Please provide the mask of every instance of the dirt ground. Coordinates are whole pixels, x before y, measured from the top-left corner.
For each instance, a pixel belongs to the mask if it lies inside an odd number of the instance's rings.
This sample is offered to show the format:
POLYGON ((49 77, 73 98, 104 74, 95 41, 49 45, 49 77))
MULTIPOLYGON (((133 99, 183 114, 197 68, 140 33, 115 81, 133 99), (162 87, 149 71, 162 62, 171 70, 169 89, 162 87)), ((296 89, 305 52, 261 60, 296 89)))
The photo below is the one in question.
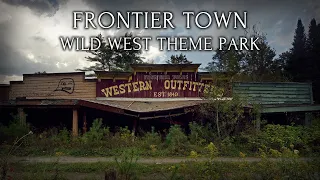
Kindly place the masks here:
MULTIPOLYGON (((79 157, 63 156, 59 156, 57 157, 15 157, 11 158, 12 163, 13 162, 39 163, 43 162, 46 163, 54 162, 65 163, 85 163, 106 162, 115 162, 115 161, 114 157, 79 157)), ((181 157, 177 157, 169 158, 171 157, 159 158, 146 158, 140 157, 137 162, 139 163, 150 164, 172 164, 184 162, 189 161, 196 161, 200 162, 210 160, 207 158, 195 158, 181 157)), ((213 161, 232 162, 246 161, 249 162, 256 162, 261 161, 261 158, 251 157, 242 158, 232 157, 218 157, 212 160, 215 160, 213 161)), ((310 158, 298 158, 298 159, 304 161, 308 161, 312 159, 310 158)), ((282 159, 280 158, 267 158, 270 160, 279 161, 282 159)))

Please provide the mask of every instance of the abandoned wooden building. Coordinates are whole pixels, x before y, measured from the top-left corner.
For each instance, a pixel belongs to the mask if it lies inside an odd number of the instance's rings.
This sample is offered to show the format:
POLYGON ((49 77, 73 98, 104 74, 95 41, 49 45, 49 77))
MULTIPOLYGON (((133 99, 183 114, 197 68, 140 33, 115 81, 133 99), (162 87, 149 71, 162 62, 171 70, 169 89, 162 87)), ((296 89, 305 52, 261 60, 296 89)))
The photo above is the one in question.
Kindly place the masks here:
MULTIPOLYGON (((200 64, 140 64, 131 66, 133 72, 119 72, 95 71, 96 78, 86 78, 85 72, 57 73, 33 74, 23 74, 23 81, 11 81, 9 85, 0 86, 1 95, 0 112, 3 120, 10 119, 11 113, 17 114, 21 117, 26 117, 26 122, 42 127, 64 125, 72 130, 74 136, 79 135, 79 129, 85 132, 94 119, 101 118, 110 126, 129 126, 133 128, 140 126, 170 126, 170 124, 186 124, 193 120, 193 109, 200 104, 206 102, 203 96, 207 88, 211 87, 210 83, 215 81, 215 76, 210 73, 198 72, 200 64)), ((305 116, 304 120, 309 121, 310 113, 320 111, 320 105, 314 105, 312 97, 312 85, 308 83, 255 83, 233 82, 223 95, 226 101, 237 95, 245 95, 251 103, 257 103, 262 105, 262 114, 267 116, 279 113, 284 114, 291 112, 300 112, 305 116)))

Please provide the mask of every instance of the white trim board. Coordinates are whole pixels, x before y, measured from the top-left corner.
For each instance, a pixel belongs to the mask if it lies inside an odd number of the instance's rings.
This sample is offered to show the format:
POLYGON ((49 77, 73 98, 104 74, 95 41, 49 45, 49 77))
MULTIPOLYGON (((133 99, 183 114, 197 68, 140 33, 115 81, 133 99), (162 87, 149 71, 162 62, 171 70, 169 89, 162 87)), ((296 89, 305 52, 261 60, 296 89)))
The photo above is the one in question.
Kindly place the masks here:
MULTIPOLYGON (((198 101, 205 100, 207 99, 199 98, 166 98, 125 98, 107 97, 96 97, 96 100, 101 100, 118 101, 134 101, 151 102, 159 102, 176 101, 198 101)), ((217 98, 213 100, 232 100, 232 98, 217 98)))
POLYGON ((198 101, 203 100, 205 99, 199 98, 123 98, 109 97, 111 98, 105 97, 97 97, 96 100, 102 100, 119 101, 141 101, 145 102, 152 101, 198 101))

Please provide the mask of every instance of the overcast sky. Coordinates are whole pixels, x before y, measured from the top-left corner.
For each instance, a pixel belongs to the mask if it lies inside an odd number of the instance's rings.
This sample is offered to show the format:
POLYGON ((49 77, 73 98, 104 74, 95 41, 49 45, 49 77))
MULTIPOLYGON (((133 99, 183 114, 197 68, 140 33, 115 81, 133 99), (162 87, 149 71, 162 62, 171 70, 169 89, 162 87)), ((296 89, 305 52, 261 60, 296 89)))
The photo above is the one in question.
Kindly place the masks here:
MULTIPOLYGON (((134 34, 142 36, 152 36, 154 40, 158 35, 175 36, 192 36, 196 38, 200 36, 210 36, 214 37, 223 36, 229 37, 242 35, 244 31, 240 29, 235 30, 222 28, 218 29, 213 26, 204 30, 197 28, 185 29, 185 18, 181 15, 182 11, 206 11, 210 12, 215 11, 221 12, 236 11, 240 13, 247 11, 247 19, 248 27, 258 23, 260 29, 267 34, 267 39, 271 46, 275 49, 277 54, 284 52, 291 47, 294 31, 298 18, 302 19, 306 30, 312 17, 316 18, 317 22, 320 23, 320 1, 316 0, 307 0, 303 1, 297 0, 267 0, 248 0, 250 1, 228 0, 219 1, 201 0, 195 1, 189 0, 90 0, 0 0, 0 83, 7 83, 11 80, 22 80, 22 74, 33 73, 40 71, 53 72, 69 72, 89 65, 84 58, 88 54, 83 52, 67 51, 63 51, 60 44, 59 36, 73 36, 78 35, 88 37, 96 35, 100 33, 110 36, 122 36, 128 29, 122 29, 118 30, 114 29, 109 30, 95 29, 91 29, 87 30, 80 28, 76 30, 72 29, 72 12, 76 10, 84 11, 89 10, 98 13, 104 11, 164 11, 170 11, 174 13, 174 17, 173 21, 176 29, 159 30, 141 29, 133 30, 134 34)), ((150 50, 142 53, 146 60, 153 60, 157 63, 164 63, 172 54, 176 54, 181 52, 175 52, 159 51, 158 43, 155 41, 150 44, 150 50)), ((188 59, 196 63, 201 63, 203 68, 212 58, 213 52, 194 51, 186 53, 188 59)))

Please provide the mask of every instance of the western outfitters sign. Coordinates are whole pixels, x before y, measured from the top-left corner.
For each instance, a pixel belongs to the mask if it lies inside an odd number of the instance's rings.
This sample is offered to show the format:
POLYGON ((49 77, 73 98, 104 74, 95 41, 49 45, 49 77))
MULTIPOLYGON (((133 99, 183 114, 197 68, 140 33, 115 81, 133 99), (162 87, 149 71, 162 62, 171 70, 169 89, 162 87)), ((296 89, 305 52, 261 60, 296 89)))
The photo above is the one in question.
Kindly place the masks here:
POLYGON ((117 97, 140 98, 167 98, 196 97, 202 97, 204 92, 208 91, 211 86, 208 81, 200 81, 197 73, 179 73, 175 72, 167 73, 162 73, 160 72, 152 74, 152 73, 140 73, 124 76, 119 76, 114 75, 113 78, 105 79, 100 79, 97 83, 96 92, 97 90, 97 97, 117 97))

